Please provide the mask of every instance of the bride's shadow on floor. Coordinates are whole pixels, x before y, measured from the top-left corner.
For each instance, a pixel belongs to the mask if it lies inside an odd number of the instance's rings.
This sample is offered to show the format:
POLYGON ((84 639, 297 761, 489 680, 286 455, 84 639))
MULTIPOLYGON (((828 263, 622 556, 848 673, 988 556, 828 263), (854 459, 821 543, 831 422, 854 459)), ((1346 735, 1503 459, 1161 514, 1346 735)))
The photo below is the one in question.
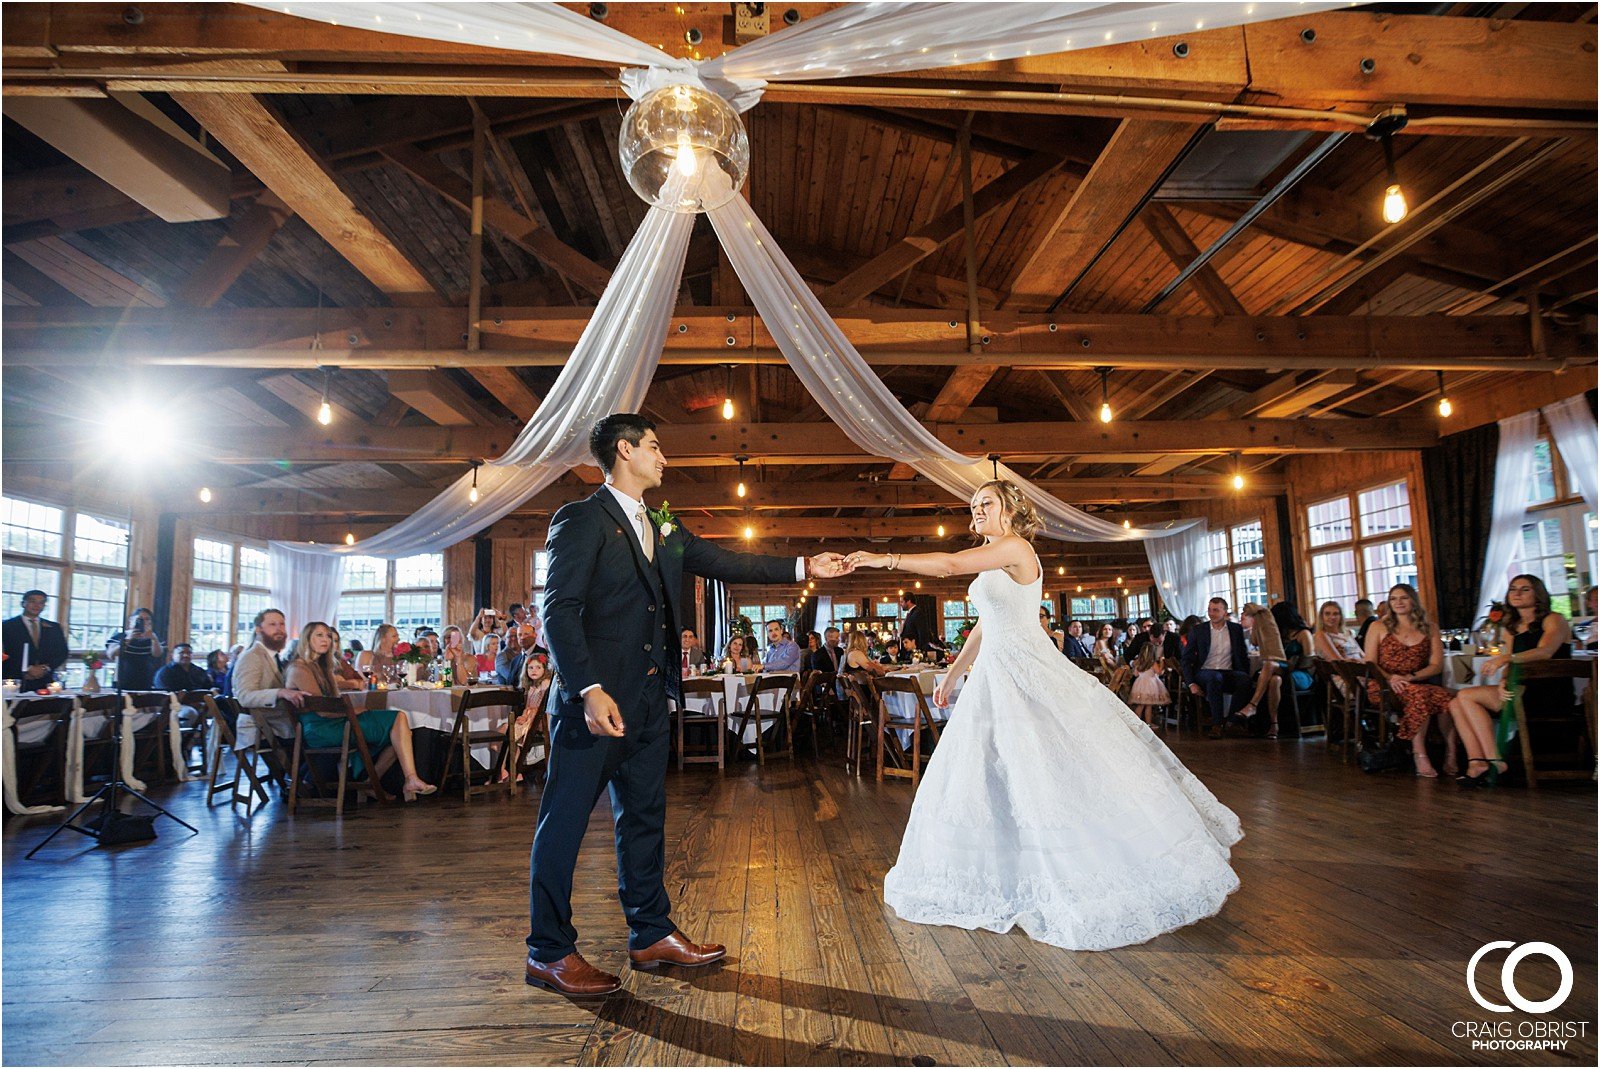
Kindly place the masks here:
MULTIPOLYGON (((988 1010, 981 1013, 971 1006, 918 1000, 741 971, 736 958, 703 970, 667 969, 657 974, 704 992, 736 994, 826 1018, 845 1018, 882 1026, 895 1033, 970 1043, 976 1033, 989 1048, 1014 1056, 1027 1057, 1013 1037, 1030 1035, 1052 1037, 1078 1030, 1091 1030, 1101 1044, 1117 1049, 1119 1033, 1134 1037, 1134 1030, 1086 1023, 1072 1016, 1052 1017, 988 1010)), ((681 1059, 686 1065, 709 1059, 737 1062, 736 1051, 760 1051, 782 1066, 830 1063, 873 1065, 938 1064, 937 1057, 847 1046, 830 1040, 810 1044, 740 1028, 733 1024, 692 1017, 671 1008, 671 996, 657 1003, 625 990, 599 1004, 578 1002, 606 1026, 607 1044, 626 1041, 626 1032, 648 1037, 688 1056, 681 1059)), ((1157 1037, 1173 1064, 1210 1064, 1222 1050, 1238 1064, 1296 1064, 1304 1060, 1304 1050, 1226 1043, 1193 1034, 1157 1037)), ((1436 1061, 1435 1052, 1421 1050, 1393 1052, 1412 1065, 1436 1061)), ((666 1065, 676 1061, 668 1050, 649 1051, 645 1061, 666 1065)), ((1071 1040, 1039 1054, 1067 1056, 1077 1044, 1071 1040)), ((1149 1034, 1137 1032, 1141 1048, 1150 1044, 1149 1034)), ((904 1044, 915 1051, 914 1038, 904 1044)))

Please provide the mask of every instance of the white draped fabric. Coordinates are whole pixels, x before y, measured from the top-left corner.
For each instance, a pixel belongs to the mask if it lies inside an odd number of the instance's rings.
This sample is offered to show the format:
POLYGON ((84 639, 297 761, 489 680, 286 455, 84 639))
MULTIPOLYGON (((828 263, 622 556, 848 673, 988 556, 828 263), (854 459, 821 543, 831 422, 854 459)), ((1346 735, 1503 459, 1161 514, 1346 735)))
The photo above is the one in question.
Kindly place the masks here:
POLYGON ((302 628, 313 622, 332 623, 336 618, 339 599, 343 586, 344 559, 325 552, 323 547, 276 541, 269 543, 268 554, 270 593, 273 605, 284 613, 290 637, 297 636, 302 628))
POLYGON ((1568 470, 1576 481, 1583 499, 1592 510, 1600 507, 1597 501, 1597 467, 1600 463, 1600 444, 1597 440, 1597 421, 1584 396, 1579 395, 1543 408, 1543 413, 1550 426, 1554 440, 1568 470))
MULTIPOLYGON (((678 59, 597 21, 550 3, 253 3, 258 7, 334 24, 462 44, 584 58, 626 67, 620 78, 634 99, 662 85, 693 82, 718 93, 742 110, 754 105, 768 80, 852 77, 1019 58, 1228 26, 1350 5, 1343 3, 855 3, 702 63, 678 59)), ((479 469, 477 503, 468 500, 473 478, 466 474, 419 513, 356 546, 297 546, 303 554, 362 554, 389 557, 440 551, 501 518, 584 457, 586 429, 602 414, 637 409, 653 374, 678 287, 693 217, 652 210, 624 257, 556 385, 508 452, 479 469)), ((712 217, 734 263, 790 363, 828 414, 863 448, 909 465, 963 499, 993 472, 987 462, 947 449, 905 411, 850 346, 742 199, 736 198, 712 217)), ((1047 533, 1056 538, 1113 541, 1166 537, 1184 528, 1127 530, 1050 498, 1002 465, 999 473, 1018 482, 1040 508, 1047 533)))
POLYGON ((1504 597, 1514 559, 1520 544, 1534 450, 1538 434, 1538 411, 1531 411, 1499 421, 1500 435, 1495 473, 1492 520, 1479 599, 1479 612, 1486 612, 1489 604, 1504 597))
POLYGON ((1145 548, 1160 596, 1170 614, 1180 620, 1189 615, 1204 616, 1208 599, 1206 542, 1210 527, 1203 518, 1170 537, 1146 540, 1145 548))

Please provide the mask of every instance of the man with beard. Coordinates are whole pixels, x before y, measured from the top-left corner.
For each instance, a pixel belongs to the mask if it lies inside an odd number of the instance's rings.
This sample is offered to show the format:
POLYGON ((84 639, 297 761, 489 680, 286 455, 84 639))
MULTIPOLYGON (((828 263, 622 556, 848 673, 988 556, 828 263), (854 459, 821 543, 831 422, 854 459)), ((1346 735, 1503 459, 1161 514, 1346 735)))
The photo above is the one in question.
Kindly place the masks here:
POLYGON ((269 608, 261 611, 254 618, 255 643, 241 655, 233 670, 233 693, 239 704, 246 709, 273 710, 282 701, 299 708, 305 696, 304 692, 285 687, 283 673, 276 656, 287 644, 287 629, 284 615, 279 609, 269 608))

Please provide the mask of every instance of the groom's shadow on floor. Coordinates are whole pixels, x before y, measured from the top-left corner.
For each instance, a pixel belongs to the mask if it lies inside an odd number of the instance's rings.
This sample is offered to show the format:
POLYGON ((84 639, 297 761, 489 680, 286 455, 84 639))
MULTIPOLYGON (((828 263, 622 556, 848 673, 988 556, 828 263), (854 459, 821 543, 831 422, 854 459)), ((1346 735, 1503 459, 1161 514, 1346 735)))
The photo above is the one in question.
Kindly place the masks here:
MULTIPOLYGON (((702 970, 665 968, 656 974, 705 992, 732 993, 828 1018, 846 1018, 883 1026, 893 1032, 969 1043, 975 1033, 991 1048, 1017 1054, 1019 1044, 988 1037, 1053 1036, 1078 1030, 1092 1030, 1100 1043, 1116 1048, 1119 1034, 1134 1030, 1086 1023, 1073 1016, 1052 1017, 986 1010, 981 1015, 964 999, 965 1006, 885 995, 742 971, 736 958, 702 970), (944 1028, 940 1023, 959 1015, 967 1019, 944 1028)), ((813 1044, 738 1028, 735 1024, 688 1016, 671 1008, 671 996, 657 1003, 625 990, 598 1003, 574 1001, 606 1026, 606 1043, 627 1041, 627 1032, 647 1037, 702 1059, 734 1060, 737 1051, 760 1051, 778 1065, 799 1065, 838 1061, 847 1065, 938 1064, 935 1058, 845 1046, 830 1040, 813 1044)), ((1175 1065, 1213 1063, 1221 1049, 1238 1064, 1296 1064, 1304 1060, 1304 1051, 1224 1042, 1195 1035, 1161 1035, 1158 1040, 1175 1065)), ((1398 1051, 1410 1065, 1437 1060, 1429 1050, 1398 1051)), ((648 1062, 669 1064, 665 1051, 652 1051, 648 1062)), ((1063 1050, 1042 1052, 1068 1055, 1077 1044, 1069 1041, 1063 1050)), ((1149 1043, 1149 1035, 1140 1030, 1141 1043, 1149 1043)))

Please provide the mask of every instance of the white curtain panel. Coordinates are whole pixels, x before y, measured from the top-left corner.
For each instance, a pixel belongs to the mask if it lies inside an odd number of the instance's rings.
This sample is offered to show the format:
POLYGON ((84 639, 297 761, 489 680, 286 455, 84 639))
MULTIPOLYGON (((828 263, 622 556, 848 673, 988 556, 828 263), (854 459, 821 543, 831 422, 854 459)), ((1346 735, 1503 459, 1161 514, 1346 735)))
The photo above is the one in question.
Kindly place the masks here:
POLYGON ((273 606, 283 611, 291 638, 297 636, 302 628, 312 622, 333 623, 337 615, 339 598, 343 588, 344 559, 321 551, 323 547, 273 541, 268 546, 270 594, 273 606))
MULTIPOLYGON (((738 276, 792 369, 828 416, 859 446, 870 454, 907 464, 965 502, 997 470, 985 459, 966 457, 945 445, 909 413, 849 342, 743 197, 735 197, 722 206, 707 212, 738 276)), ((1077 510, 1028 482, 1003 464, 997 473, 1017 483, 1038 509, 1049 537, 1074 541, 1124 541, 1166 537, 1184 528, 1128 529, 1077 510)))
POLYGON ((1511 573, 1512 564, 1520 544, 1534 450, 1538 435, 1538 411, 1531 411, 1499 421, 1500 436, 1496 464, 1491 528, 1479 598, 1478 613, 1486 612, 1490 602, 1504 597, 1511 573))
POLYGON ((1206 521, 1200 519, 1171 537, 1146 540, 1145 549, 1161 599, 1172 616, 1180 620, 1189 615, 1204 616, 1208 598, 1206 544, 1209 528, 1206 521))
POLYGON ((1592 509, 1600 508, 1597 502, 1597 467, 1600 463, 1600 446, 1597 442, 1597 421, 1584 396, 1579 395, 1543 408, 1542 412, 1550 425, 1555 442, 1566 466, 1576 481, 1584 501, 1592 509))

